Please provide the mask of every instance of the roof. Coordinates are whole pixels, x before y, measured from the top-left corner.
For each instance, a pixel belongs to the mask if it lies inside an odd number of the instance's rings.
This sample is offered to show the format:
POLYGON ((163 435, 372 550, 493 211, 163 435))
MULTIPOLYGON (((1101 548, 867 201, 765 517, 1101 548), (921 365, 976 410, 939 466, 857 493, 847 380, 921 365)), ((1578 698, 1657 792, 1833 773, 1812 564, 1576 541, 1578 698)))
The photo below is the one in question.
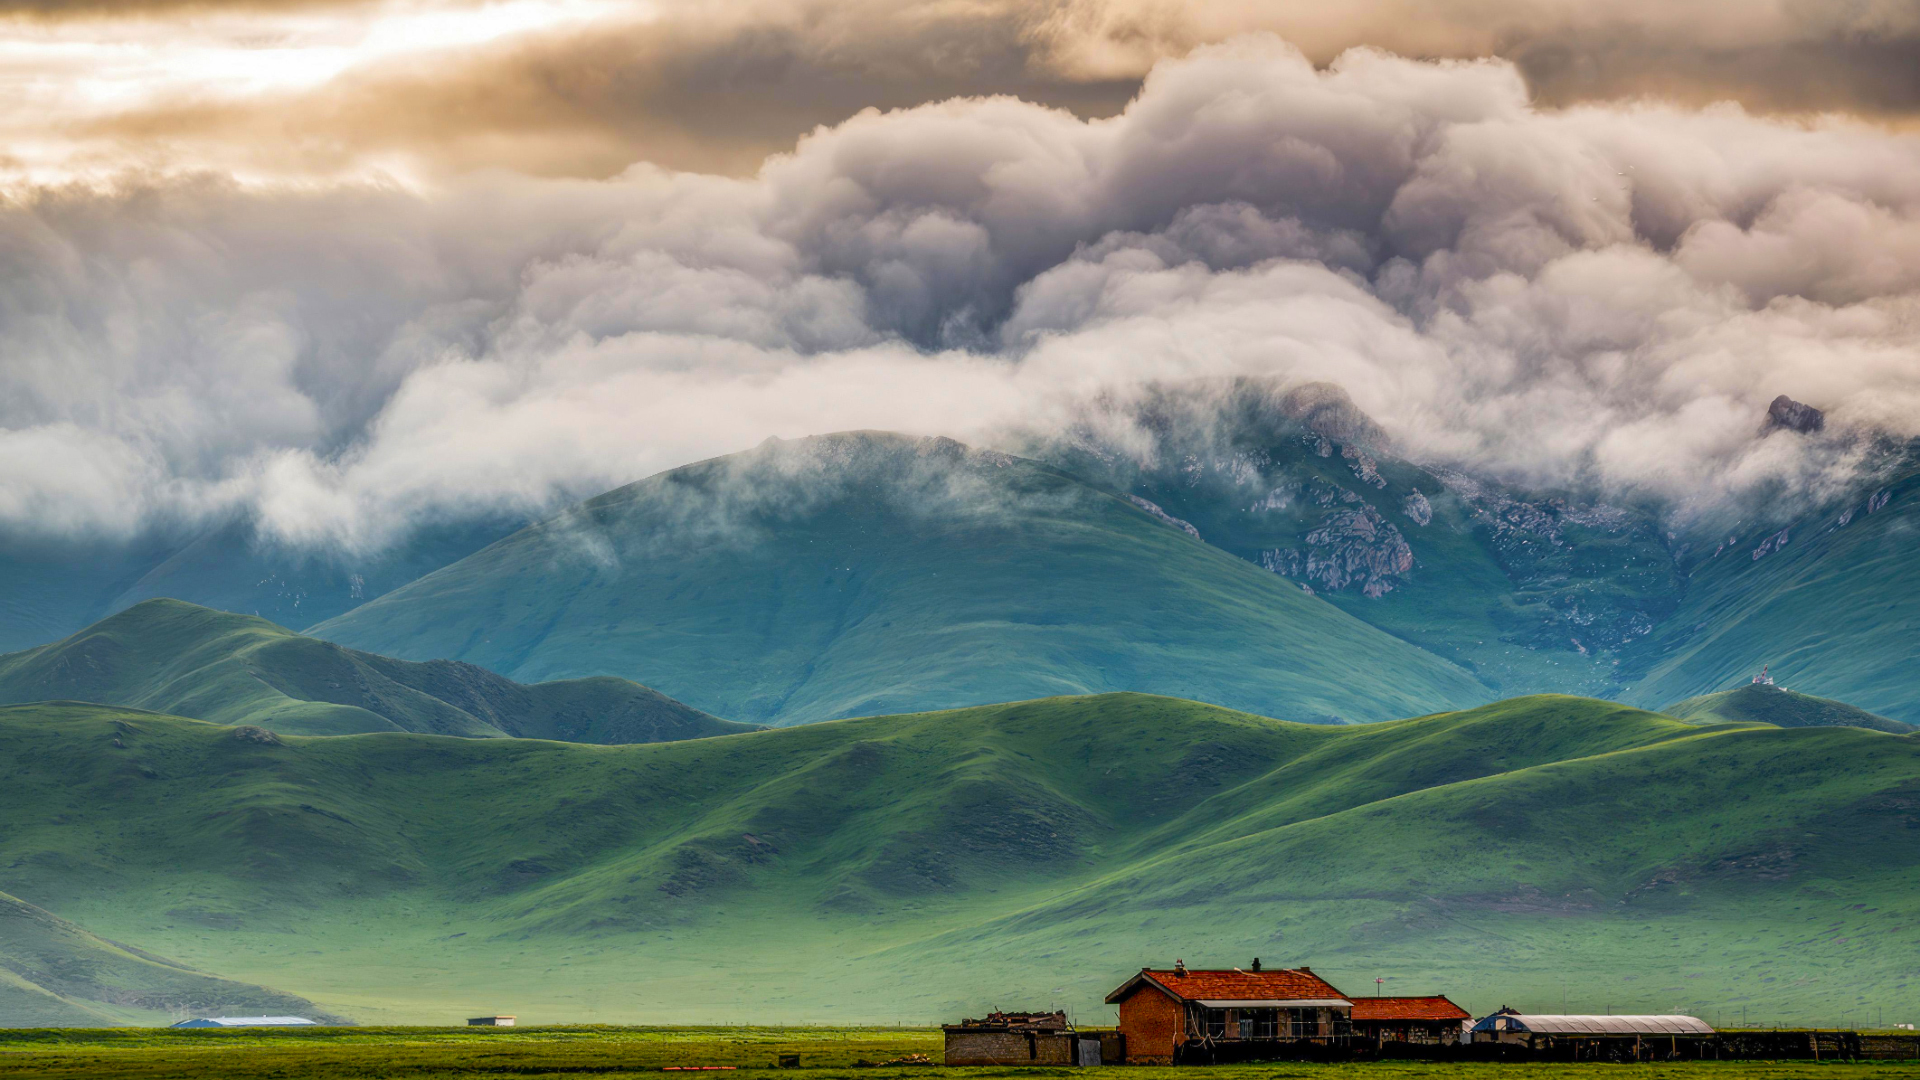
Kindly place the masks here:
POLYGON ((1351 1017, 1352 1021, 1382 1021, 1405 1020, 1458 1021, 1471 1019, 1471 1014, 1443 995, 1429 996, 1367 997, 1354 999, 1351 1017))
POLYGON ((1301 1004, 1308 1002, 1348 1004, 1341 992, 1306 968, 1251 971, 1235 969, 1221 970, 1190 969, 1185 971, 1144 969, 1107 996, 1106 1003, 1115 1003, 1148 985, 1180 1001, 1247 1003, 1251 1002, 1301 1004))
POLYGON ((980 1019, 963 1019, 959 1024, 943 1026, 943 1030, 949 1032, 985 1032, 1004 1031, 1027 1032, 1060 1032, 1072 1030, 1064 1012, 1035 1013, 1027 1012, 1010 1013, 995 1011, 980 1019))
POLYGON ((1483 1018, 1474 1027, 1474 1031, 1496 1031, 1495 1021, 1506 1020, 1506 1030, 1551 1034, 1606 1035, 1713 1035, 1715 1030, 1696 1017, 1667 1014, 1641 1015, 1579 1015, 1523 1014, 1504 1011, 1483 1018))
POLYGON ((303 1025, 314 1025, 315 1021, 301 1017, 282 1016, 278 1017, 263 1016, 259 1017, 236 1017, 194 1018, 170 1025, 177 1028, 200 1027, 296 1026, 303 1025))

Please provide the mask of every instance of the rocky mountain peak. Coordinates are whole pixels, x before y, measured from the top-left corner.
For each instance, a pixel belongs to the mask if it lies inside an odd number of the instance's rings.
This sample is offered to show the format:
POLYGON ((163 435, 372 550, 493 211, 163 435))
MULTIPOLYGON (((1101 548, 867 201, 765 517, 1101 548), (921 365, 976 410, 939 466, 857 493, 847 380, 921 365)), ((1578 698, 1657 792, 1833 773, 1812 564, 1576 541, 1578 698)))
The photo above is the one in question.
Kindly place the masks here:
POLYGON ((1824 413, 1818 408, 1802 403, 1782 394, 1770 403, 1763 432, 1769 432, 1782 428, 1804 434, 1820 431, 1824 426, 1824 413))

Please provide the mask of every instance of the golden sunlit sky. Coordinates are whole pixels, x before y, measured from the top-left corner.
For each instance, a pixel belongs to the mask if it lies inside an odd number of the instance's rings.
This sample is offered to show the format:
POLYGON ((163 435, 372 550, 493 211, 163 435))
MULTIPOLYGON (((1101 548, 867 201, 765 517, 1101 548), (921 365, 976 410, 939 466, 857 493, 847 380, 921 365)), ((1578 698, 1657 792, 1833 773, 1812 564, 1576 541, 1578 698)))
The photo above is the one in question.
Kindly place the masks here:
POLYGON ((1154 62, 1250 31, 1271 30, 1323 64, 1350 47, 1371 46, 1418 58, 1501 56, 1517 62, 1539 98, 1557 103, 1647 95, 1697 104, 1726 99, 1765 112, 1843 111, 1902 125, 1920 102, 1920 4, 1890 0, 1631 0, 1605 4, 1552 0, 1359 0, 1352 3, 1129 0, 1010 3, 999 0, 814 3, 534 0, 467 3, 174 0, 31 1, 6 5, 0 47, 8 176, 49 182, 128 169, 218 169, 241 177, 384 175, 411 181, 490 166, 560 175, 609 176, 636 160, 742 174, 816 125, 835 123, 865 107, 898 108, 961 95, 1009 94, 1094 117, 1119 111, 1154 62))

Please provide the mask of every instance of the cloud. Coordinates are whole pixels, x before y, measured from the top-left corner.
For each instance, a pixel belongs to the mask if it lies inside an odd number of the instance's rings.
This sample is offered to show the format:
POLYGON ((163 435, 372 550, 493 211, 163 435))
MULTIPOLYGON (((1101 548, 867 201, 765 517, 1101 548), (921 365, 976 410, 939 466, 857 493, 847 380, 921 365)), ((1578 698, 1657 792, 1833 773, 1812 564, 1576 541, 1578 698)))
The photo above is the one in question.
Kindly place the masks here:
POLYGON ((1920 112, 1920 10, 1905 0, 1810 3, 1786 0, 1354 0, 1341 4, 1231 0, 985 0, 956 5, 928 0, 664 0, 640 6, 607 0, 0 0, 13 92, 0 106, 0 130, 10 150, 0 174, 45 179, 109 174, 119 168, 214 169, 260 179, 395 175, 424 183, 491 166, 540 175, 610 177, 638 159, 673 168, 743 175, 817 126, 836 124, 863 108, 898 109, 959 96, 1011 96, 1092 118, 1116 115, 1155 64, 1247 33, 1270 32, 1290 40, 1318 65, 1363 46, 1426 59, 1506 58, 1546 106, 1646 97, 1692 106, 1732 100, 1753 111, 1803 114, 1837 111, 1911 126, 1920 112))
POLYGON ((1637 103, 1541 110, 1510 63, 1413 61, 1359 49, 1322 68, 1276 38, 1255 35, 1156 66, 1122 114, 1092 119, 1004 96, 863 113, 812 133, 747 179, 637 166, 605 181, 481 173, 429 194, 388 184, 249 185, 199 178, 36 190, 0 212, 0 516, 11 529, 128 531, 157 516, 240 510, 292 543, 376 548, 423 520, 501 509, 532 510, 765 439, 868 427, 994 443, 1075 422, 1093 400, 1124 401, 1157 386, 1236 378, 1342 384, 1406 454, 1544 484, 1578 484, 1687 507, 1779 485, 1827 485, 1856 463, 1863 430, 1920 436, 1920 290, 1912 271, 1920 210, 1920 140, 1841 119, 1804 122, 1637 103), (1781 392, 1829 411, 1826 434, 1758 433, 1767 403, 1781 392))

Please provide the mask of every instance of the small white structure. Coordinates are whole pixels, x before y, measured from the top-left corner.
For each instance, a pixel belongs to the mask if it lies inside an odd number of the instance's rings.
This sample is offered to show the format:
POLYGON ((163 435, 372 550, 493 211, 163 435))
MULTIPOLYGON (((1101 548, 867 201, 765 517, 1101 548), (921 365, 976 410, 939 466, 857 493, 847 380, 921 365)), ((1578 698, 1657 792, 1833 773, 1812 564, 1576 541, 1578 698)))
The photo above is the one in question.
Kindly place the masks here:
POLYGON ((512 1015, 495 1015, 471 1018, 467 1020, 467 1026, 515 1026, 516 1016, 512 1015))
POLYGON ((169 1025, 174 1028, 228 1028, 282 1026, 315 1026, 315 1021, 303 1017, 281 1016, 261 1016, 259 1017, 235 1017, 193 1018, 169 1025))

